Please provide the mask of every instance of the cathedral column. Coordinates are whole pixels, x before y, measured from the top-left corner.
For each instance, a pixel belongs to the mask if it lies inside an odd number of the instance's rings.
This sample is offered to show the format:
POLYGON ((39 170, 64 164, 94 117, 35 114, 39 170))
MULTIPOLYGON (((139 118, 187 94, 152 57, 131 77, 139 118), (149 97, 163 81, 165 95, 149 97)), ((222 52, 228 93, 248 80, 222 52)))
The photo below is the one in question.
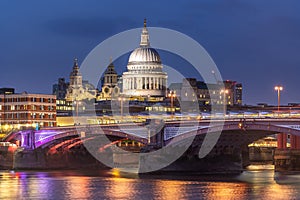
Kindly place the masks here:
POLYGON ((161 78, 158 78, 158 88, 160 91, 161 87, 161 83, 160 85, 161 78))
POLYGON ((132 87, 131 85, 132 88, 130 89, 134 89, 134 78, 131 79, 132 83, 132 87))
POLYGON ((129 78, 127 79, 128 83, 127 87, 129 88, 127 88, 129 91, 130 87, 130 79, 129 78))
POLYGON ((160 78, 160 88, 162 91, 163 87, 162 80, 164 79, 160 78))
POLYGON ((124 83, 123 84, 123 88, 126 89, 126 81, 128 80, 124 79, 123 78, 124 83))
POLYGON ((141 78, 137 78, 137 89, 141 89, 142 83, 141 78))
POLYGON ((136 87, 138 87, 135 89, 140 89, 141 83, 140 78, 136 78, 136 83, 137 83, 136 87))
POLYGON ((129 83, 130 88, 129 88, 131 91, 132 87, 132 78, 128 79, 130 80, 130 85, 129 83))
POLYGON ((155 89, 155 78, 153 76, 152 81, 152 89, 155 89))
POLYGON ((152 79, 153 78, 149 77, 149 88, 151 91, 152 87, 152 79))
POLYGON ((135 89, 138 89, 138 78, 135 77, 135 89))

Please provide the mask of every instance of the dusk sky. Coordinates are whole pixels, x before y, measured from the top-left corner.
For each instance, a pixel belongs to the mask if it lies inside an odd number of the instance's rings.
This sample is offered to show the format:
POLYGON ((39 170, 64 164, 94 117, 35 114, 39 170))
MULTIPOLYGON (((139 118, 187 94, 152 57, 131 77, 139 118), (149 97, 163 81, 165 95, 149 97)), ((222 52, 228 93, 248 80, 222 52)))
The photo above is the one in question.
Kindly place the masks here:
MULTIPOLYGON (((56 83, 59 77, 64 77, 68 80, 69 74, 72 68, 74 56, 78 58, 80 63, 94 47, 107 38, 122 31, 143 26, 143 19, 147 17, 148 25, 152 27, 163 27, 182 32, 199 42, 207 51, 213 59, 219 69, 224 80, 229 79, 243 83, 243 99, 246 104, 266 103, 277 104, 277 94, 273 87, 277 84, 281 84, 284 88, 282 95, 282 104, 300 102, 300 1, 296 0, 259 0, 245 1, 232 0, 224 1, 218 0, 162 1, 142 1, 134 0, 128 1, 100 0, 86 1, 82 0, 22 1, 5 0, 0 2, 0 64, 1 68, 0 87, 15 87, 17 92, 27 91, 31 93, 52 93, 52 84, 56 83)), ((125 70, 126 60, 116 66, 119 73, 125 70)), ((178 68, 183 64, 169 59, 168 64, 178 68)), ((192 77, 193 73, 186 68, 187 76, 192 77)), ((169 58, 162 57, 163 62, 169 58)))

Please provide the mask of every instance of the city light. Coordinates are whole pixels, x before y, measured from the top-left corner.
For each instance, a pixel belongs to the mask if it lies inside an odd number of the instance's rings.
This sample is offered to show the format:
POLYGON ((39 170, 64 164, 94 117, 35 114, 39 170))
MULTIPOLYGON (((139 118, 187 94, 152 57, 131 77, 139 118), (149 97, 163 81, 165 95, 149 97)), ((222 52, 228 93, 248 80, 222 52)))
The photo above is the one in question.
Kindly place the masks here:
POLYGON ((276 86, 273 88, 277 91, 278 103, 278 111, 280 111, 280 91, 284 90, 283 89, 283 87, 281 86, 276 86))
POLYGON ((222 89, 220 92, 220 94, 223 94, 223 100, 224 100, 223 104, 226 105, 227 103, 226 99, 227 101, 226 96, 229 92, 229 90, 227 89, 222 89))
POLYGON ((176 98, 176 91, 173 91, 171 90, 168 95, 169 99, 170 97, 171 103, 171 110, 172 116, 174 114, 173 112, 174 100, 175 96, 176 98))

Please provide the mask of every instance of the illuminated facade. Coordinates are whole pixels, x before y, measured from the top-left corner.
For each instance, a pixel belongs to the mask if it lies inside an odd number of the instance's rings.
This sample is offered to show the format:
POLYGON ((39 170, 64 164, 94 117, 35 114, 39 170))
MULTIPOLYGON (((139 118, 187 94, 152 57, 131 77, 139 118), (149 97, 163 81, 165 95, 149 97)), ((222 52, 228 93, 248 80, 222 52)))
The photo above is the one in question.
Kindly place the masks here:
POLYGON ((217 104, 224 104, 224 98, 227 105, 235 105, 242 106, 242 84, 235 81, 227 80, 223 82, 224 86, 217 84, 207 84, 202 81, 198 81, 194 78, 185 78, 182 83, 172 83, 168 90, 175 91, 178 98, 182 101, 199 101, 203 105, 211 105, 212 103, 217 104), (210 98, 213 96, 215 98, 210 98))
POLYGON ((22 93, 20 94, 0 94, 0 110, 1 128, 16 128, 34 126, 38 125, 42 127, 47 127, 56 126, 56 95, 38 94, 34 94, 22 93))
POLYGON ((147 97, 160 96, 166 96, 167 74, 162 71, 163 66, 159 55, 157 51, 150 47, 149 36, 148 31, 146 25, 146 19, 144 25, 141 36, 140 47, 136 48, 130 55, 127 67, 127 72, 124 72, 122 76, 123 83, 122 90, 123 95, 128 97, 141 96, 147 97))
POLYGON ((72 101, 88 99, 92 99, 96 97, 96 90, 90 87, 84 87, 87 86, 83 84, 82 77, 81 72, 80 74, 77 58, 76 60, 75 58, 72 72, 70 74, 70 78, 67 90, 66 96, 66 100, 68 101, 72 101))
POLYGON ((113 98, 111 97, 116 97, 120 95, 120 89, 118 86, 118 75, 116 71, 115 70, 114 65, 111 60, 111 62, 104 74, 103 81, 102 89, 100 94, 97 98, 97 100, 110 100, 113 98))
POLYGON ((70 73, 70 77, 69 82, 65 82, 65 78, 59 78, 57 83, 53 85, 53 94, 56 95, 57 103, 56 107, 57 109, 57 115, 62 116, 71 116, 76 106, 77 110, 83 110, 84 108, 84 101, 87 100, 91 100, 95 98, 96 98, 96 90, 94 86, 87 81, 82 79, 82 76, 79 70, 78 62, 76 58, 74 61, 72 72, 70 73))

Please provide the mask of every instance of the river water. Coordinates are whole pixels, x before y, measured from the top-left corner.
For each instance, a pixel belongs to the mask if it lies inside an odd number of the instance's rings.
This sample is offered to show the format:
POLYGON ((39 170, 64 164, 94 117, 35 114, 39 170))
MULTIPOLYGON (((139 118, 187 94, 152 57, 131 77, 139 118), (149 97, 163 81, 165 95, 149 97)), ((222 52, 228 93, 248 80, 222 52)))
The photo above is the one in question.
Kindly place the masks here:
POLYGON ((75 170, 59 171, 0 171, 0 199, 10 200, 11 199, 52 199, 54 200, 63 199, 135 199, 140 200, 147 199, 168 199, 172 200, 181 199, 273 199, 300 199, 300 173, 287 174, 277 173, 267 167, 259 168, 252 167, 251 169, 246 171, 239 175, 202 175, 182 173, 147 175, 140 175, 124 173, 117 170, 107 170, 73 171, 75 170))

